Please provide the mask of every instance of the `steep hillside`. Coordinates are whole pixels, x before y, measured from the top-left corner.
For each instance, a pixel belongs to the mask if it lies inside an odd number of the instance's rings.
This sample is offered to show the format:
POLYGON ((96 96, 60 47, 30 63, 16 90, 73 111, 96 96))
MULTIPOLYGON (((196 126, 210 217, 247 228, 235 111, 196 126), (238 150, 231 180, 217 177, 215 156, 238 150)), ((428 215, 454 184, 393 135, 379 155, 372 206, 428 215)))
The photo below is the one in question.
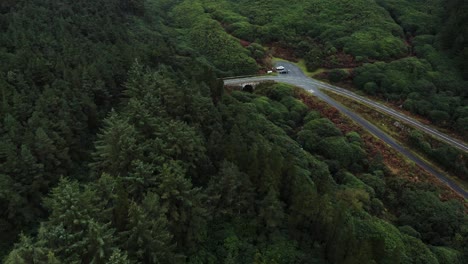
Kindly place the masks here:
POLYGON ((0 198, 0 258, 3 263, 390 263, 466 263, 468 259, 468 222, 465 203, 431 181, 415 167, 394 156, 405 168, 398 172, 386 166, 386 152, 367 135, 361 135, 339 118, 327 119, 325 113, 330 110, 316 103, 315 98, 293 87, 272 83, 259 84, 253 94, 224 88, 219 76, 256 73, 267 53, 262 45, 271 44, 293 50, 297 57, 305 56, 310 64, 321 58, 319 66, 335 57, 338 66, 347 55, 361 62, 386 61, 362 66, 363 77, 367 67, 395 67, 395 72, 403 69, 400 64, 414 70, 407 78, 431 75, 429 63, 408 57, 407 32, 397 24, 395 15, 376 1, 293 1, 287 9, 282 1, 123 0, 72 1, 68 0, 32 0, 28 1, 3 1, 0 5, 0 198))
POLYGON ((272 46, 274 55, 284 56, 286 52, 278 52, 278 48, 290 50, 294 58, 304 58, 309 71, 313 71, 321 67, 329 70, 343 68, 347 71, 331 71, 323 76, 335 82, 340 81, 351 83, 357 88, 371 95, 379 96, 429 120, 436 125, 453 131, 463 136, 468 130, 467 122, 466 63, 465 37, 466 33, 466 1, 451 1, 446 5, 441 0, 423 1, 394 0, 324 1, 319 0, 307 1, 299 0, 286 2, 277 0, 261 1, 223 1, 199 0, 200 5, 230 33, 238 38, 263 45, 272 46), (337 72, 341 77, 334 78, 337 72))

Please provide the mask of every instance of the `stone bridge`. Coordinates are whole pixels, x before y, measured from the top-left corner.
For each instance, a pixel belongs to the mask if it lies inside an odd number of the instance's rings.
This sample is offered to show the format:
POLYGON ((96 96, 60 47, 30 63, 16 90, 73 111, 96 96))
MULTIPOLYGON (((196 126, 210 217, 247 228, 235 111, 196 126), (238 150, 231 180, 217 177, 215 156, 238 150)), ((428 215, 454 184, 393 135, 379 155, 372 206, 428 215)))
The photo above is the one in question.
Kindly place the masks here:
POLYGON ((255 89, 255 87, 261 83, 263 82, 261 81, 257 81, 253 82, 245 82, 229 83, 225 84, 236 90, 241 90, 243 91, 252 93, 255 89))

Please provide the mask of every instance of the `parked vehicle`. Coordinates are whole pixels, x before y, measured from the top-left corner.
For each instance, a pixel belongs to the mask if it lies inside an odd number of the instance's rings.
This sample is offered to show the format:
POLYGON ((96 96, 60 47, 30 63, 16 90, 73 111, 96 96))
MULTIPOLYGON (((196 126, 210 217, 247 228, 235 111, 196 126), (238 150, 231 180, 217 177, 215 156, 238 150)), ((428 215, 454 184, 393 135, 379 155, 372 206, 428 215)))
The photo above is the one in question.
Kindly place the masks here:
POLYGON ((281 74, 285 74, 289 73, 289 69, 288 71, 284 66, 279 66, 277 67, 276 68, 277 72, 281 74))

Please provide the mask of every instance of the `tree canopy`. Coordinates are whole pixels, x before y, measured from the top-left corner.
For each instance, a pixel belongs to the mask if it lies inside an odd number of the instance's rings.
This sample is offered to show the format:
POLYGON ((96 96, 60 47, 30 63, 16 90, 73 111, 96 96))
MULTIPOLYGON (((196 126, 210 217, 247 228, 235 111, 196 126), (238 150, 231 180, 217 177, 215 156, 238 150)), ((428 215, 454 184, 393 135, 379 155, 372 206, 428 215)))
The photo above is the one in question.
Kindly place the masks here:
MULTIPOLYGON (((391 21, 408 13, 388 13, 381 1, 293 1, 290 12, 284 12, 283 1, 249 1, 250 11, 240 9, 248 1, 174 0, 111 0, 83 1, 32 0, 28 1, 1 1, 0 6, 0 203, 0 260, 5 263, 385 263, 466 263, 468 259, 468 221, 463 202, 449 197, 436 186, 400 177, 369 152, 363 137, 354 131, 347 131, 312 108, 294 87, 268 82, 258 85, 252 93, 226 89, 218 78, 226 75, 255 73, 264 54, 262 43, 282 42, 313 58, 327 59, 338 52, 387 61, 364 65, 355 72, 355 82, 369 91, 391 97, 408 96, 404 108, 418 103, 436 123, 464 127, 467 112, 458 75, 448 75, 441 80, 435 62, 443 58, 439 50, 422 44, 434 37, 413 38, 421 53, 428 52, 427 56, 402 58, 408 50, 402 38, 407 34, 428 34, 438 32, 435 24, 426 31, 412 24, 414 17, 403 17, 405 32, 391 21), (434 106, 428 103, 432 95, 440 100, 434 106), (296 41, 301 34, 308 36, 301 45, 296 41), (425 97, 419 94, 426 89, 436 90, 425 97), (346 19, 337 19, 346 10, 346 19), (446 124, 447 115, 454 119, 446 124)), ((412 143, 423 148, 427 147, 415 132, 412 143)), ((434 152, 457 156, 448 150, 428 147, 434 152)))

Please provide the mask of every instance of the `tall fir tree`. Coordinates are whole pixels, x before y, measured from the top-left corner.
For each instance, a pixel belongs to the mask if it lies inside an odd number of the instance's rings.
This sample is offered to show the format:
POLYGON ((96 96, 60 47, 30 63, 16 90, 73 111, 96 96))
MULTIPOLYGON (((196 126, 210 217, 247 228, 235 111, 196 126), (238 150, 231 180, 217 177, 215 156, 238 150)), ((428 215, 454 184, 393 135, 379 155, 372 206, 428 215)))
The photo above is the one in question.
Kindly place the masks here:
POLYGON ((127 231, 122 233, 124 242, 123 247, 127 249, 129 253, 129 257, 142 263, 174 263, 176 259, 176 254, 174 253, 175 245, 172 241, 172 236, 168 229, 168 222, 159 202, 158 196, 152 193, 148 193, 143 201, 142 207, 135 203, 130 204, 129 210, 127 231))
POLYGON ((99 174, 104 172, 115 176, 120 175, 126 175, 129 171, 131 166, 132 160, 137 159, 140 155, 137 142, 137 132, 133 126, 128 123, 127 119, 123 117, 114 111, 112 111, 109 117, 105 121, 105 126, 102 133, 98 134, 98 138, 96 142, 96 152, 93 154, 95 162, 91 164, 92 168, 99 174))

